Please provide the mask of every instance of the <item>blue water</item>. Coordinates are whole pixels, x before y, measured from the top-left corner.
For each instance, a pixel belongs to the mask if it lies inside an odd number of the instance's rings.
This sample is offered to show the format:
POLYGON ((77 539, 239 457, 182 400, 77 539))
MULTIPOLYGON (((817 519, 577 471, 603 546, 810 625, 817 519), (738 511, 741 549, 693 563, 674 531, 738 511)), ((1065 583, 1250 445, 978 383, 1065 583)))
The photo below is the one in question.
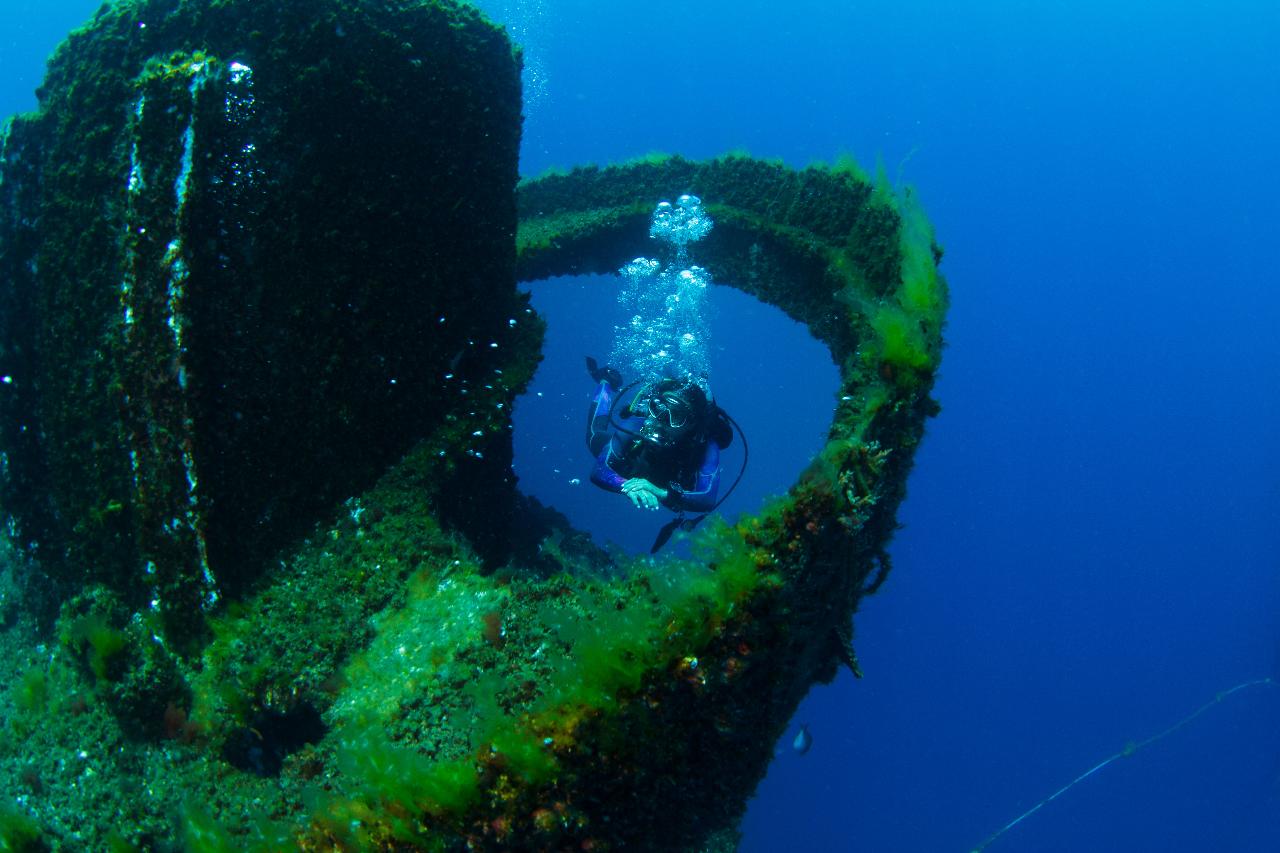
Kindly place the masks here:
MULTIPOLYGON (((1280 668, 1280 281, 1275 268, 1280 229, 1280 5, 1273 2, 817 2, 496 0, 481 3, 525 41, 531 77, 522 172, 626 158, 657 150, 707 158, 734 148, 800 166, 848 151, 916 188, 937 229, 953 303, 936 395, 943 407, 916 459, 889 582, 858 616, 858 649, 866 676, 815 689, 797 715, 815 737, 808 755, 791 752, 788 735, 745 820, 743 850, 964 851, 1127 743, 1158 733, 1226 688, 1280 668)), ((1011 830, 991 851, 1274 851, 1280 848, 1280 689, 1254 688, 1229 697, 1183 729, 1101 770, 1011 830)), ((726 296, 715 333, 726 355, 712 369, 726 408, 744 414, 753 458, 734 513, 785 487, 823 438, 835 375, 787 320, 726 296)), ((547 364, 521 408, 518 467, 523 487, 577 514, 599 511, 596 534, 634 549, 647 545, 655 521, 597 507, 610 496, 590 492, 581 446, 584 354, 608 352, 609 326, 580 320, 608 310, 609 279, 536 284, 533 295, 552 323, 547 364)), ((0 1, 0 115, 32 107, 43 58, 61 36, 98 6, 90 0, 0 1)))

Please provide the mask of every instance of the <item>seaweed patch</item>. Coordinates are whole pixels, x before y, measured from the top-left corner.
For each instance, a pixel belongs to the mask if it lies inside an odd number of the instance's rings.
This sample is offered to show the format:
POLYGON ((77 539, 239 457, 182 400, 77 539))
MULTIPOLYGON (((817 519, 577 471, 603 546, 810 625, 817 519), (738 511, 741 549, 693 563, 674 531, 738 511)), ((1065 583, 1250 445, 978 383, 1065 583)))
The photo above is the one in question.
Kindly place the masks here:
POLYGON ((725 849, 794 709, 811 685, 857 665, 851 621, 859 603, 889 576, 887 547, 932 401, 948 297, 931 228, 912 200, 846 164, 797 170, 735 154, 699 163, 670 155, 517 181, 520 61, 502 32, 461 2, 138 0, 105 6, 51 61, 38 112, 15 118, 0 141, 0 502, 17 551, 5 557, 6 589, 20 587, 53 651, 13 660, 7 738, 0 755, 26 811, 0 815, 4 839, 86 847, 187 845, 192 849, 725 849), (597 550, 553 512, 520 495, 511 473, 510 409, 538 364, 543 326, 516 284, 565 272, 614 271, 643 246, 656 200, 686 193, 699 196, 715 225, 699 244, 699 264, 809 326, 841 368, 840 398, 824 449, 783 498, 733 523, 712 517, 693 534, 693 559, 618 558, 597 550), (23 768, 54 754, 67 758, 43 772, 23 768))

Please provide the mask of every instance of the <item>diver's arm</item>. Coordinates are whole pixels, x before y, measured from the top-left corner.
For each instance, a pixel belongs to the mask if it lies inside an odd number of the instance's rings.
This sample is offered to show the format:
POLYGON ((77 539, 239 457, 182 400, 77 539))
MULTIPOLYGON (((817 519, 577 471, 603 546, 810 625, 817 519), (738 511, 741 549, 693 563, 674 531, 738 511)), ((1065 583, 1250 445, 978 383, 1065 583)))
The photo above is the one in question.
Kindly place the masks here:
POLYGON ((715 506, 720 477, 719 445, 713 441, 708 441, 701 466, 696 477, 693 488, 687 491, 682 491, 674 488, 670 489, 663 503, 671 509, 695 512, 708 512, 715 506))
POLYGON ((615 471, 610 463, 610 451, 607 447, 599 456, 591 474, 591 481, 601 488, 626 496, 637 508, 655 510, 671 493, 641 478, 624 478, 615 471))
POLYGON ((623 485, 627 480, 619 474, 610 464, 612 457, 612 445, 607 445, 596 458, 596 463, 591 473, 591 482, 605 490, 621 494, 623 485))

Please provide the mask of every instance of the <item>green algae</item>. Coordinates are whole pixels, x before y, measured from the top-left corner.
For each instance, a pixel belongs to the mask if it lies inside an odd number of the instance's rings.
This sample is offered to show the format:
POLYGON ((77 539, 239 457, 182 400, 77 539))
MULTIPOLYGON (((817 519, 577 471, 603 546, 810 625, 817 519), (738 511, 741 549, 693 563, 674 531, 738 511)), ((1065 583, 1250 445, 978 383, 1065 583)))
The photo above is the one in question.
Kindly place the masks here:
MULTIPOLYGON (((532 374, 532 358, 507 365, 501 385, 470 398, 475 415, 442 422, 373 487, 336 507, 335 517, 288 552, 260 590, 223 610, 190 683, 195 757, 185 788, 199 796, 225 768, 216 752, 225 738, 266 710, 317 707, 329 728, 321 740, 288 757, 279 780, 256 781, 236 770, 247 798, 207 814, 189 811, 185 831, 191 849, 269 848, 273 837, 308 847, 446 849, 460 838, 479 849, 503 849, 516 837, 543 848, 571 844, 630 845, 666 819, 672 846, 693 848, 729 832, 768 758, 767 749, 811 681, 830 678, 841 663, 857 668, 846 624, 861 595, 882 583, 889 569, 883 550, 923 418, 934 410, 926 394, 938 350, 946 287, 932 266, 904 260, 910 240, 899 232, 878 240, 896 259, 859 261, 864 252, 786 221, 764 229, 761 216, 722 203, 717 210, 746 257, 711 260, 753 273, 747 283, 800 315, 837 308, 853 331, 831 330, 829 343, 844 348, 842 396, 827 446, 787 496, 735 524, 712 520, 694 537, 694 560, 629 559, 602 577, 595 563, 559 548, 569 533, 549 528, 539 558, 560 567, 526 574, 520 555, 496 574, 457 531, 439 523, 440 508, 477 463, 474 433, 501 435, 513 397, 532 374), (920 330, 903 357, 878 318, 887 305, 905 329, 920 330), (685 779, 678 804, 647 792, 671 776, 685 779), (897 285, 874 284, 877 268, 897 268, 897 285), (694 764, 687 753, 692 738, 709 751, 694 764), (821 278, 820 286, 794 281, 798 271, 821 278), (609 803, 633 803, 624 814, 609 803)), ((530 256, 580 258, 556 233, 561 226, 581 244, 615 252, 600 230, 633 229, 645 205, 612 199, 607 208, 563 209, 538 219, 550 239, 519 243, 530 256)), ((734 157, 731 169, 767 177, 783 199, 788 180, 775 164, 749 165, 734 157)), ((903 221, 896 208, 860 213, 868 222, 903 221)), ((603 169, 592 180, 608 187, 616 176, 603 169)), ((686 171, 695 165, 668 157, 661 162, 686 171)), ((528 322, 529 344, 537 345, 539 325, 528 322)), ((625 166, 634 176, 662 165, 625 166)), ((807 181, 827 180, 820 168, 807 181)))
POLYGON ((39 825, 28 815, 6 804, 0 808, 0 850, 9 851, 16 853, 35 853, 45 848, 41 842, 42 836, 39 825))
POLYGON ((98 681, 103 682, 110 680, 114 669, 128 645, 128 637, 124 632, 112 626, 102 613, 92 613, 64 623, 63 643, 74 649, 73 654, 81 655, 98 681))
MULTIPOLYGON (((585 167, 524 182, 509 205, 520 226, 506 252, 503 284, 569 272, 610 272, 644 244, 649 214, 658 198, 697 192, 717 222, 704 259, 713 276, 783 309, 827 344, 842 374, 828 444, 787 495, 735 523, 710 519, 693 538, 693 560, 621 559, 576 546, 573 530, 520 512, 509 475, 511 407, 536 367, 542 325, 513 290, 489 306, 464 290, 447 294, 448 321, 419 353, 440 404, 396 453, 364 465, 365 476, 313 500, 324 508, 275 544, 177 657, 166 651, 167 629, 116 582, 98 585, 62 614, 51 659, 14 661, 10 730, 67 767, 92 769, 94 799, 68 800, 85 782, 67 772, 50 773, 35 814, 50 839, 118 837, 140 848, 178 838, 190 849, 548 849, 699 849, 726 842, 792 711, 811 684, 857 666, 850 621, 862 597, 878 588, 890 571, 886 549, 925 419, 938 411, 929 394, 940 360, 947 293, 931 228, 914 199, 846 159, 797 171, 738 152, 706 163, 655 154, 613 167, 585 167), (327 728, 314 741, 290 745, 278 776, 263 778, 228 762, 226 748, 267 715, 285 717, 302 709, 317 712, 327 728), (502 344, 481 354, 462 341, 490 328, 457 306, 498 318, 502 344), (523 547, 510 544, 520 524, 531 530, 523 547)), ((135 80, 109 66, 103 86, 142 86, 180 104, 197 65, 224 66, 235 53, 211 48, 151 56, 135 80)), ((83 127, 101 151, 102 176, 117 175, 129 152, 110 143, 128 117, 67 113, 80 99, 57 63, 46 86, 48 116, 83 127)), ((81 543, 127 531, 144 510, 114 487, 88 482, 81 543)), ((129 10, 104 9, 95 25, 72 39, 83 53, 134 37, 129 10)), ((393 111, 407 94, 378 72, 363 72, 338 94, 393 111)), ((340 373, 360 351, 335 348, 324 376, 340 373)), ((181 158, 162 151, 147 157, 170 168, 161 182, 172 187, 181 158)), ((0 763, 18 768, 28 755, 13 743, 0 749, 0 763)), ((290 61, 305 66, 325 38, 300 43, 290 61)), ((351 10, 335 1, 314 26, 331 27, 351 10)), ((25 176, 6 166, 1 191, 22 192, 25 176)), ((257 29, 247 37, 268 55, 283 48, 257 29)), ((154 118, 181 127, 198 103, 154 118)), ((206 27, 238 4, 203 5, 206 27)), ((136 552, 125 549, 126 579, 137 579, 136 552)), ((258 520, 245 513, 230 532, 257 530, 258 520)), ((336 423, 354 419, 353 403, 340 402, 336 423)), ((412 44, 394 49, 408 61, 420 53, 412 44)), ((83 444, 70 457, 87 463, 83 444)), ((137 240, 130 252, 155 251, 137 240)))
POLYGON ((367 487, 421 437, 420 425, 444 417, 456 403, 430 366, 464 355, 467 372, 505 360, 469 350, 469 341, 508 342, 507 321, 524 307, 509 285, 519 124, 518 59, 501 33, 472 9, 449 2, 191 2, 136 0, 106 5, 54 55, 40 93, 40 110, 7 124, 0 205, 0 333, 10 385, 0 407, 0 444, 9 459, 0 492, 23 541, 39 543, 43 570, 63 586, 103 583, 134 607, 159 609, 169 650, 192 660, 207 639, 202 618, 224 593, 240 598, 279 549, 328 516, 333 503, 367 487))

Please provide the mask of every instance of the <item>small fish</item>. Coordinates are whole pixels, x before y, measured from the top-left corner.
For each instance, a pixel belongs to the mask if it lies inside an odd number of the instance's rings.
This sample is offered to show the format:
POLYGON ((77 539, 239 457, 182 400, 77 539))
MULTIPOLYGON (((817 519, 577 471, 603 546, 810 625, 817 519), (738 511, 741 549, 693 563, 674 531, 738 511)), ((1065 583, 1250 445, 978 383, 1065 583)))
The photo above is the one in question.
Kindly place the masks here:
POLYGON ((802 724, 798 732, 792 742, 792 748, 797 754, 804 755, 809 751, 812 745, 813 740, 808 728, 807 724, 802 724))
POLYGON ((598 382, 604 381, 608 383, 615 389, 622 387, 622 379, 621 375, 616 368, 608 366, 601 368, 595 359, 588 356, 585 360, 588 371, 593 381, 598 382))

